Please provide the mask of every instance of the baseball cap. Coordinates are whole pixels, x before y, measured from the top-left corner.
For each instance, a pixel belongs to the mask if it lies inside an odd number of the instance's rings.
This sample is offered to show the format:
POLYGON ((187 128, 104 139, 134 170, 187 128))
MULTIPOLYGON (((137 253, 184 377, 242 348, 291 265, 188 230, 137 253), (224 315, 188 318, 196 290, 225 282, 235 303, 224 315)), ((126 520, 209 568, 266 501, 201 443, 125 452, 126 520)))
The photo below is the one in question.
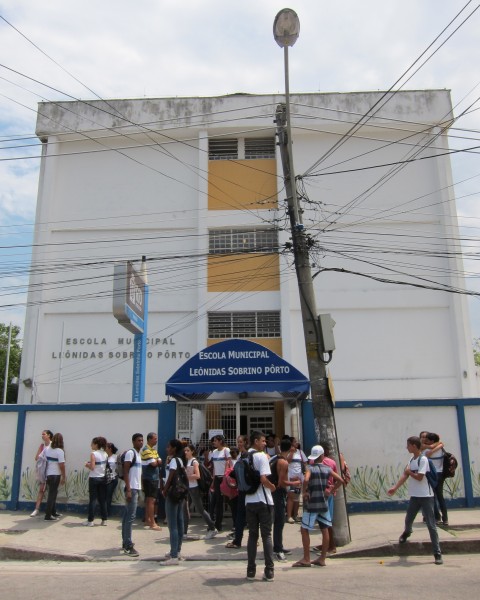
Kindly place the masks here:
POLYGON ((322 446, 320 445, 316 445, 312 447, 310 456, 308 456, 309 461, 310 460, 315 460, 324 454, 324 450, 322 446))

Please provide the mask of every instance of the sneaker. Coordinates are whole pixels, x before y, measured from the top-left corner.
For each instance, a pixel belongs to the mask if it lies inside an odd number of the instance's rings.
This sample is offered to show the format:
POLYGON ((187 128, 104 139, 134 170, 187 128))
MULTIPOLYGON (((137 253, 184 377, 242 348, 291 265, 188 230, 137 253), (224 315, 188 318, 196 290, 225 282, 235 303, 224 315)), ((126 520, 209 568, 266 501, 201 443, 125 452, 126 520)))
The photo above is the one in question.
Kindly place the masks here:
POLYGON ((435 564, 438 565, 442 565, 443 563, 442 555, 440 554, 436 554, 434 555, 435 559, 435 564))
POLYGON ((44 520, 49 521, 57 521, 58 519, 56 517, 52 516, 50 517, 45 517, 44 520))
POLYGON ((292 550, 288 549, 283 549, 282 551, 284 555, 290 555, 292 554, 292 550))
POLYGON ((262 579, 265 581, 269 582, 273 582, 274 580, 274 573, 273 569, 265 569, 262 579))
POLYGON ((39 510, 38 509, 34 509, 32 513, 31 512, 30 517, 34 517, 38 515, 39 514, 39 510))
POLYGON ((448 520, 446 520, 442 522, 442 524, 444 527, 448 527, 449 525, 449 524, 448 520))
MULTIPOLYGON (((235 533, 230 533, 226 536, 227 538, 228 539, 234 539, 235 537, 235 533)), ((217 532, 218 534, 218 531, 217 532)))
POLYGON ((135 550, 134 546, 129 547, 131 548, 125 548, 124 550, 124 554, 128 556, 134 557, 138 557, 139 555, 139 553, 135 550))
POLYGON ((101 522, 101 526, 107 526, 107 520, 102 520, 101 522))
POLYGON ((294 524, 295 522, 294 518, 290 517, 287 522, 290 524, 294 524))
POLYGON ((251 581, 255 580, 256 572, 256 570, 254 569, 247 569, 247 573, 246 578, 247 580, 251 581))
POLYGON ((171 557, 166 560, 161 562, 160 563, 161 566, 177 566, 179 563, 179 558, 173 558, 171 557))
POLYGON ((94 523, 93 521, 91 522, 87 520, 88 521, 83 522, 83 525, 89 527, 94 527, 94 523))
POLYGON ((399 543, 401 544, 406 543, 411 534, 404 531, 399 538, 399 543))
POLYGON ((57 518, 59 518, 63 516, 64 515, 60 513, 56 513, 51 516, 53 516, 57 518))
POLYGON ((278 552, 274 554, 277 560, 282 562, 286 561, 286 558, 284 552, 278 552))
POLYGON ((214 530, 208 530, 205 536, 205 539, 211 539, 213 538, 219 533, 217 529, 212 529, 214 530))
MULTIPOLYGON (((166 561, 167 560, 171 558, 171 554, 170 552, 166 552, 164 557, 166 561)), ((183 561, 186 559, 182 557, 179 553, 177 557, 179 561, 183 561)))

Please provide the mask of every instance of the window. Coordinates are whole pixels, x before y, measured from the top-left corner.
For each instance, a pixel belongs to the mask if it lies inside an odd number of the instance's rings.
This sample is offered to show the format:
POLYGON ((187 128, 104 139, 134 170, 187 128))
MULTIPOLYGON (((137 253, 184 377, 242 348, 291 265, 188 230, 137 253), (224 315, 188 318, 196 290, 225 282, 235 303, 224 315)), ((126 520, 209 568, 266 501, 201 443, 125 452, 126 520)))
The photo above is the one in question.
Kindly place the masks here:
POLYGON ((267 311, 249 312, 216 312, 208 313, 208 338, 277 338, 281 337, 280 317, 280 311, 267 311))
POLYGON ((266 138, 241 138, 240 140, 236 138, 213 138, 209 139, 209 158, 210 160, 265 159, 275 159, 275 137, 268 137, 266 138))
POLYGON ((245 138, 245 159, 270 159, 275 158, 275 138, 245 138))
POLYGON ((238 139, 227 139, 222 138, 220 139, 209 139, 209 160, 234 160, 238 158, 238 139))
POLYGON ((274 229, 258 229, 254 228, 250 230, 230 228, 232 229, 217 229, 209 231, 209 253, 214 254, 237 253, 245 252, 264 253, 276 252, 278 249, 278 231, 274 229))

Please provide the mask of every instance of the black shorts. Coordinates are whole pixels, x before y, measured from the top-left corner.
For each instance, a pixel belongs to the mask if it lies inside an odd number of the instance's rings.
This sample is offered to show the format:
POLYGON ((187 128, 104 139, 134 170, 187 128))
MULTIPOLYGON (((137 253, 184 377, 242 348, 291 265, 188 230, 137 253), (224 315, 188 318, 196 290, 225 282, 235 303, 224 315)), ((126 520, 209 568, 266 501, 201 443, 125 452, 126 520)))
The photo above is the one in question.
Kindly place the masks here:
POLYGON ((142 479, 142 488, 146 499, 147 498, 157 498, 159 484, 158 480, 154 480, 142 479))

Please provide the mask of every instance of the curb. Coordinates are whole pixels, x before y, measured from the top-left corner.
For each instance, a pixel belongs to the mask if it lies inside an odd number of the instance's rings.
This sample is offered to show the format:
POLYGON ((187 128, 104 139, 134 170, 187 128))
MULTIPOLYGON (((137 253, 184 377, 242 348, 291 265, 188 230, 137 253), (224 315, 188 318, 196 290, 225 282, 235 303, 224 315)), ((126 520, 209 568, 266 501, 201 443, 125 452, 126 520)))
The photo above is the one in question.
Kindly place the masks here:
MULTIPOLYGON (((405 544, 391 543, 383 544, 378 546, 360 549, 342 550, 333 555, 328 556, 333 559, 370 557, 419 556, 432 554, 431 542, 408 542, 405 544)), ((442 554, 453 554, 480 553, 480 540, 474 539, 468 540, 443 540, 440 542, 442 554)))
MULTIPOLYGON (((134 558, 120 555, 108 557, 93 557, 82 554, 63 554, 46 550, 42 551, 26 547, 0 546, 0 560, 37 561, 78 562, 129 562, 133 561, 152 562, 160 562, 164 560, 164 556, 154 556, 134 558)), ((342 550, 333 555, 328 555, 331 559, 354 558, 371 558, 413 556, 420 556, 432 554, 430 542, 410 542, 404 545, 396 543, 388 543, 372 547, 348 550, 342 550)), ((462 554, 473 553, 480 554, 480 540, 472 539, 468 540, 449 540, 441 542, 442 554, 462 554)), ((185 558, 185 562, 232 562, 239 561, 243 562, 247 560, 246 551, 235 555, 220 555, 208 557, 204 555, 193 555, 185 558)))

